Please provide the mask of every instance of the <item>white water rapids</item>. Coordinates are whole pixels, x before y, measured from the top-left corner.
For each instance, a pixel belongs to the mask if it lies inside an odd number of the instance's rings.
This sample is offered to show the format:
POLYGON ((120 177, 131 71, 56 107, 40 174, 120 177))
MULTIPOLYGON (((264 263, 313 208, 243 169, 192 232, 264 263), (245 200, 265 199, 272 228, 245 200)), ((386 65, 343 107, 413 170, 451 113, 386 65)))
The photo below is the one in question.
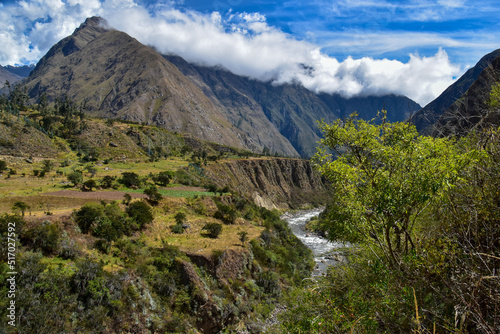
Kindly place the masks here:
POLYGON ((305 225, 311 218, 319 215, 324 209, 314 209, 312 210, 301 211, 294 213, 286 213, 281 218, 287 221, 294 234, 310 249, 312 250, 316 264, 315 268, 312 275, 314 276, 318 276, 326 273, 328 266, 337 264, 340 258, 336 253, 335 250, 346 246, 344 244, 331 242, 324 238, 318 236, 313 233, 305 231, 305 225))

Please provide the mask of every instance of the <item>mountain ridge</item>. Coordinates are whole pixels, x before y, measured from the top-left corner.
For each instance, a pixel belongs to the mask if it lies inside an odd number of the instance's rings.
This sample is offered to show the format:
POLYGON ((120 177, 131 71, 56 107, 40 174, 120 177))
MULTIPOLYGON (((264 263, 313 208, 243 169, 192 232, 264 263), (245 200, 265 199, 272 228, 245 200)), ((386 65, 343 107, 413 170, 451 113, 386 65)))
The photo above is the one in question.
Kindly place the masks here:
POLYGON ((418 110, 419 105, 404 96, 364 97, 350 101, 339 96, 319 95, 301 86, 293 84, 275 85, 235 75, 221 68, 210 68, 192 64, 177 56, 164 56, 128 35, 109 27, 103 18, 93 17, 88 19, 72 34, 54 45, 40 61, 31 74, 23 83, 27 88, 31 98, 36 98, 45 92, 50 100, 66 95, 78 103, 86 101, 87 111, 91 116, 114 118, 159 125, 169 130, 194 134, 201 139, 259 152, 267 151, 292 156, 312 156, 315 152, 315 146, 321 135, 316 123, 320 119, 330 121, 347 115, 354 111, 353 105, 358 105, 358 113, 366 118, 373 118, 381 108, 393 109, 399 121, 404 118, 407 111, 397 114, 402 105, 411 105, 418 110))
POLYGON ((411 122, 416 126, 420 134, 432 134, 437 130, 433 125, 438 123, 440 118, 448 109, 452 107, 454 103, 462 97, 494 59, 500 57, 500 48, 484 56, 477 62, 475 66, 471 68, 454 83, 446 89, 443 93, 420 110, 411 118, 411 122))

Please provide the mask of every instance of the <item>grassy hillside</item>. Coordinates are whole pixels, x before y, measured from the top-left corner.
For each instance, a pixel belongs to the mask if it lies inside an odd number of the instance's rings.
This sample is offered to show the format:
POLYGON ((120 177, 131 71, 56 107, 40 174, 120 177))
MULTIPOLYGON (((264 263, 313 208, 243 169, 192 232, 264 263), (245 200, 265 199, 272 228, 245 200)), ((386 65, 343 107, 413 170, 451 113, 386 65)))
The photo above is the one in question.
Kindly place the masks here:
MULTIPOLYGON (((150 333, 216 333, 223 329, 231 331, 249 326, 259 331, 262 323, 287 290, 309 276, 314 263, 310 251, 296 238, 277 212, 261 208, 223 183, 214 181, 206 171, 212 166, 248 159, 250 152, 135 123, 85 118, 71 101, 60 101, 53 106, 15 104, 11 98, 1 101, 0 124, 5 145, 0 146, 0 234, 4 240, 16 233, 15 260, 9 259, 7 243, 1 245, 0 290, 5 296, 9 292, 9 273, 16 269, 16 292, 11 299, 16 303, 16 329, 2 321, 1 330, 10 333, 26 332, 49 333, 86 332, 101 333, 131 332, 150 333)), ((7 318, 7 299, 2 299, 1 317, 7 318)))

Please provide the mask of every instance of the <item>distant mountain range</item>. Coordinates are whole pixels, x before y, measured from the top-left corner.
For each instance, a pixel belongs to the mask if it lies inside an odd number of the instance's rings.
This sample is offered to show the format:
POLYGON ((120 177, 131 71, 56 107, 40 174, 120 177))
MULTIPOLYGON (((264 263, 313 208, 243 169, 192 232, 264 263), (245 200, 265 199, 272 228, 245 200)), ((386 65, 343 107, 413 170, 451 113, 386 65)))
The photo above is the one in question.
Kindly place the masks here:
POLYGON ((93 116, 129 120, 158 125, 173 131, 191 133, 202 139, 259 152, 266 150, 290 156, 311 156, 321 135, 316 122, 322 119, 328 121, 347 116, 355 111, 364 119, 372 119, 380 109, 388 109, 388 118, 393 121, 404 121, 421 106, 406 97, 393 95, 360 97, 348 99, 338 95, 316 94, 301 86, 293 84, 275 85, 235 75, 223 68, 210 68, 189 63, 177 56, 161 54, 124 33, 109 28, 102 18, 94 17, 86 20, 75 32, 52 47, 23 82, 32 98, 36 98, 45 92, 50 100, 66 95, 77 102, 87 101, 88 113, 93 116))
POLYGON ((6 67, 0 65, 0 88, 4 87, 7 80, 10 84, 14 84, 20 81, 24 78, 27 77, 34 68, 34 65, 30 66, 19 66, 21 67, 7 65, 6 67))

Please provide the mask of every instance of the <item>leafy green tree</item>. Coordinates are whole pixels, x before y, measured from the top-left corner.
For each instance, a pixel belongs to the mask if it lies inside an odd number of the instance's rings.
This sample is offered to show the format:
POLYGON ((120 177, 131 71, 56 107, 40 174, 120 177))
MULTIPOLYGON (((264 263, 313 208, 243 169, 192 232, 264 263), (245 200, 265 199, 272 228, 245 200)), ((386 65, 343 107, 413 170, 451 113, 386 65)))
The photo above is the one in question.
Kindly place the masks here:
POLYGON ((2 172, 7 169, 7 164, 4 160, 0 160, 0 172, 2 172))
POLYGON ((113 184, 116 179, 116 177, 108 175, 105 175, 100 181, 100 186, 105 189, 114 187, 113 186, 113 184))
POLYGON ((83 182, 83 175, 81 171, 74 171, 70 173, 67 176, 68 181, 70 182, 75 186, 83 182))
POLYGON ((97 184, 95 180, 91 179, 87 180, 88 181, 83 182, 83 185, 82 190, 88 191, 92 191, 93 188, 97 187, 97 184))
POLYGON ((129 188, 138 188, 140 185, 140 180, 139 175, 133 172, 124 172, 123 171, 122 176, 119 180, 119 182, 129 188))
POLYGON ((175 220, 177 224, 181 224, 181 225, 185 223, 187 218, 186 217, 185 213, 181 212, 178 212, 174 217, 175 220))
POLYGON ((383 115, 381 125, 376 125, 374 120, 368 121, 356 119, 354 114, 347 120, 338 120, 331 124, 320 122, 320 128, 325 135, 314 159, 316 166, 323 175, 332 181, 335 190, 323 228, 329 231, 329 237, 336 240, 356 243, 363 242, 379 247, 391 264, 398 264, 400 254, 414 247, 413 230, 417 218, 431 201, 450 189, 458 180, 458 172, 468 166, 473 159, 473 154, 461 153, 451 139, 441 139, 419 136, 414 126, 408 123, 388 123, 383 115), (334 152, 335 156, 327 153, 327 149, 334 152))
POLYGON ((178 212, 174 217, 176 223, 173 227, 172 225, 172 232, 179 234, 183 233, 184 231, 184 225, 186 222, 186 217, 185 213, 181 212, 178 212))
POLYGON ((24 216, 26 211, 30 209, 30 206, 25 203, 26 202, 20 201, 16 201, 12 206, 12 210, 15 212, 20 211, 22 215, 23 218, 24 216))
POLYGON ((210 192, 211 192, 215 194, 217 191, 217 186, 214 184, 209 184, 205 187, 209 193, 210 192))
POLYGON ((96 222, 100 220, 108 219, 107 218, 104 211, 104 207, 97 203, 87 203, 74 213, 75 220, 79 227, 82 233, 88 233, 96 222))
POLYGON ((152 185, 151 186, 145 189, 144 192, 144 193, 147 197, 149 202, 153 204, 153 205, 157 205, 159 201, 161 201, 163 197, 159 192, 156 186, 152 185))
POLYGON ((137 201, 132 203, 128 206, 126 211, 129 216, 138 224, 139 229, 141 229, 146 225, 152 222, 154 218, 152 209, 149 205, 141 201, 137 201))
POLYGON ((42 161, 42 170, 46 172, 47 172, 51 171, 54 167, 54 163, 50 160, 47 159, 42 161))
POLYGON ((153 177, 153 181, 161 186, 167 186, 173 178, 174 177, 174 173, 171 171, 162 171, 153 177))
POLYGON ((489 106, 493 109, 500 109, 500 82, 495 84, 491 87, 491 89, 490 94, 488 102, 489 106))
POLYGON ((131 202, 132 198, 130 194, 126 193, 124 194, 123 203, 128 206, 129 206, 131 202))
POLYGON ((206 231, 206 236, 213 239, 218 238, 218 237, 222 231, 222 224, 216 223, 208 223, 201 229, 204 231, 206 231))
POLYGON ((46 255, 54 254, 58 252, 59 240, 61 232, 57 225, 49 221, 45 221, 40 224, 24 232, 21 236, 21 242, 32 247, 36 251, 42 251, 46 255))
POLYGON ((245 243, 248 239, 248 232, 244 231, 239 231, 237 235, 238 235, 239 239, 243 246, 244 246, 245 243))

